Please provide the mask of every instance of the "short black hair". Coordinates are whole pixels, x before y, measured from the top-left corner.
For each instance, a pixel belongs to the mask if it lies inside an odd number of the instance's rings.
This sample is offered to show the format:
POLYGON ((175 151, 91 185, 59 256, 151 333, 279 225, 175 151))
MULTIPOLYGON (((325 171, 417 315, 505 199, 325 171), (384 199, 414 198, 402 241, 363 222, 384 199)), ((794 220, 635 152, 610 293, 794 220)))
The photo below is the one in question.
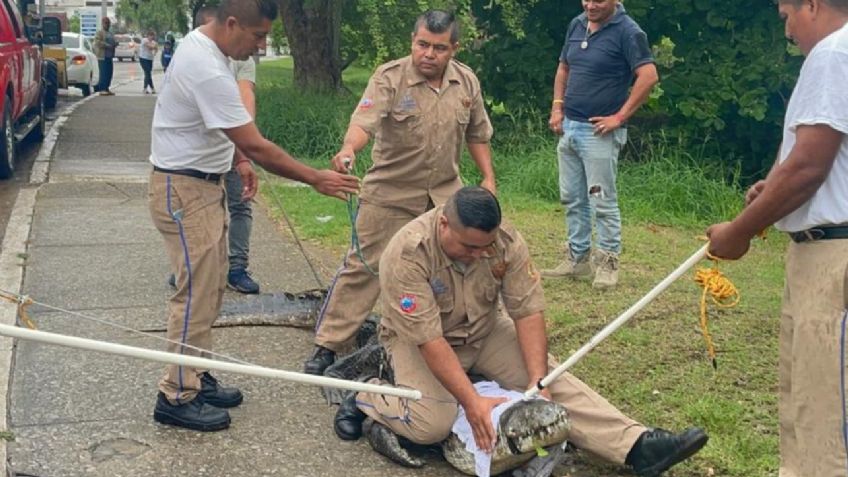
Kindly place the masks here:
POLYGON ((203 25, 217 17, 218 8, 215 6, 206 5, 197 10, 194 20, 195 27, 203 25))
POLYGON ((466 186, 457 191, 445 204, 444 213, 449 222, 456 220, 464 227, 477 229, 488 233, 500 226, 502 218, 501 209, 497 198, 488 190, 479 186, 466 186))
POLYGON ((235 17, 243 26, 255 26, 259 24, 262 19, 275 20, 278 14, 278 8, 275 0, 222 0, 217 10, 217 18, 219 22, 225 22, 228 17, 235 17))
POLYGON ((458 42, 460 33, 458 23, 454 13, 441 10, 430 10, 420 15, 417 19, 414 26, 413 35, 417 33, 421 27, 425 27, 429 32, 439 34, 443 33, 450 30, 450 42, 453 44, 458 42))

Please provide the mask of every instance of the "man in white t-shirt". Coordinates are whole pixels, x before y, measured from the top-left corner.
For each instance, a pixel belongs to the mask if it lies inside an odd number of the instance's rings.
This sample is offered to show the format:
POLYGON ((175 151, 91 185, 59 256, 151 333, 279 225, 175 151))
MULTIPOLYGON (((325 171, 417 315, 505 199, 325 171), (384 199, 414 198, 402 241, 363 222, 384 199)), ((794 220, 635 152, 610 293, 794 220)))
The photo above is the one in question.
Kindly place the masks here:
MULTIPOLYGON (((177 290, 169 301, 168 351, 190 355, 205 355, 198 350, 211 348, 211 327, 218 315, 226 282, 227 260, 227 217, 222 176, 234 166, 243 180, 243 198, 248 199, 256 193, 257 180, 248 159, 253 160, 270 172, 312 185, 318 192, 342 198, 359 190, 356 177, 327 170, 316 170, 297 161, 286 152, 262 137, 244 106, 228 58, 245 61, 263 44, 278 10, 273 0, 224 0, 219 7, 215 21, 188 34, 176 52, 166 75, 154 112, 150 160, 154 168, 150 178, 149 205, 154 224, 163 236, 171 266, 176 273, 177 290)), ((229 426, 230 418, 225 408, 239 405, 243 398, 239 389, 222 387, 206 370, 170 365, 160 383, 154 418, 157 422, 203 431, 221 430, 229 426)))
POLYGON ((845 417, 845 367, 848 288, 848 120, 848 0, 780 0, 778 6, 788 37, 798 45, 806 58, 786 112, 782 144, 778 159, 766 179, 755 184, 746 194, 746 208, 732 221, 711 226, 707 232, 711 240, 710 252, 719 257, 735 259, 746 254, 752 237, 772 224, 792 237, 788 251, 779 343, 779 413, 781 461, 779 477, 832 477, 848 475, 848 446, 845 417))

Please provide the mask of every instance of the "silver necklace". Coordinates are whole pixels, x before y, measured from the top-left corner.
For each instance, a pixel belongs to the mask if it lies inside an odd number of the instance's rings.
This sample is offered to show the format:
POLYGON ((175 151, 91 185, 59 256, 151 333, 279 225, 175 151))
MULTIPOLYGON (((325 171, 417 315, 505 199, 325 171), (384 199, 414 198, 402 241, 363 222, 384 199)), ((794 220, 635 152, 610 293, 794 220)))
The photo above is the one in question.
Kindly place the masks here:
POLYGON ((588 41, 589 35, 589 31, 590 33, 588 22, 586 28, 586 33, 584 39, 581 43, 581 49, 585 50, 586 49, 587 49, 589 45, 588 41))

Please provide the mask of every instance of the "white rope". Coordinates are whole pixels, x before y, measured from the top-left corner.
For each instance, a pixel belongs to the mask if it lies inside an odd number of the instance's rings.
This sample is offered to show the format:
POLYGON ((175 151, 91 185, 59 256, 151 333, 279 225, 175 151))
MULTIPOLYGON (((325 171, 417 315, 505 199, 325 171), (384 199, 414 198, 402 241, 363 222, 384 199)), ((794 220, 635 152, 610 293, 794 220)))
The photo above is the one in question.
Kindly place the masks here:
POLYGON ((657 285, 646 295, 598 333, 588 342, 558 367, 550 373, 535 386, 525 392, 525 397, 531 397, 537 394, 575 364, 599 344, 629 320, 651 302, 681 276, 706 256, 710 244, 706 244, 657 285))
POLYGON ((159 362, 205 369, 278 379, 305 384, 392 396, 419 401, 422 396, 419 390, 357 382, 287 371, 264 367, 217 361, 193 356, 189 356, 76 337, 0 324, 0 335, 55 345, 159 362))

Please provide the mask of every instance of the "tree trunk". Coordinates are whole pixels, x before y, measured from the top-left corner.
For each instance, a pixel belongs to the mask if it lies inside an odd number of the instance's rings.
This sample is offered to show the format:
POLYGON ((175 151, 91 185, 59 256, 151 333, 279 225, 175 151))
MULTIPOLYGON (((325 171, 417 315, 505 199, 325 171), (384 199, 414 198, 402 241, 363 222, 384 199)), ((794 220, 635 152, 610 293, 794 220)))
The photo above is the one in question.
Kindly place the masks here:
POLYGON ((341 16, 343 0, 279 0, 280 10, 294 63, 294 83, 301 90, 325 92, 338 90, 342 87, 339 45, 341 16))

